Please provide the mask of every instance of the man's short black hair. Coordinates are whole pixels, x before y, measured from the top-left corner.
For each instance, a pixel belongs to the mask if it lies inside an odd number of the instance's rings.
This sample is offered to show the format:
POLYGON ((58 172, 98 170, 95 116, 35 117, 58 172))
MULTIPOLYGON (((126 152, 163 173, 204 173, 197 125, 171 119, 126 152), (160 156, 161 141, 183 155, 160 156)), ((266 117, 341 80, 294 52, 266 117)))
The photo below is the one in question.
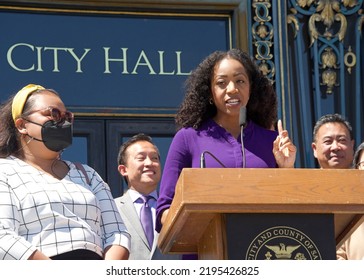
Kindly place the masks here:
POLYGON ((322 125, 326 124, 327 123, 340 123, 344 125, 347 129, 349 133, 350 137, 350 140, 353 140, 353 133, 352 128, 350 124, 344 117, 339 114, 335 113, 336 114, 328 114, 321 117, 316 123, 313 130, 313 142, 316 142, 317 139, 316 138, 318 131, 322 125))

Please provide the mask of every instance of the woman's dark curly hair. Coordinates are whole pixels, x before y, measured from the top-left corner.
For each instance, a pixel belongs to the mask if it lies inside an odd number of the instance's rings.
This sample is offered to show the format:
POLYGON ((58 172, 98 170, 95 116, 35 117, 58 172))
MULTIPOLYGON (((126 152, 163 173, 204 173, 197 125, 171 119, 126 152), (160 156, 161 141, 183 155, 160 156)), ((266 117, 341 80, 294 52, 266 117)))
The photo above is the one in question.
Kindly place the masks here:
POLYGON ((249 55, 244 51, 237 49, 232 49, 228 51, 215 51, 202 61, 187 79, 185 84, 186 92, 185 98, 180 107, 175 119, 177 125, 179 129, 183 127, 190 127, 197 128, 206 120, 214 117, 217 112, 217 107, 209 102, 212 96, 211 85, 215 67, 220 61, 226 58, 236 59, 242 63, 245 68, 250 80, 250 97, 247 106, 247 119, 252 121, 261 126, 268 129, 272 129, 277 120, 277 97, 273 87, 269 80, 261 71, 249 55))

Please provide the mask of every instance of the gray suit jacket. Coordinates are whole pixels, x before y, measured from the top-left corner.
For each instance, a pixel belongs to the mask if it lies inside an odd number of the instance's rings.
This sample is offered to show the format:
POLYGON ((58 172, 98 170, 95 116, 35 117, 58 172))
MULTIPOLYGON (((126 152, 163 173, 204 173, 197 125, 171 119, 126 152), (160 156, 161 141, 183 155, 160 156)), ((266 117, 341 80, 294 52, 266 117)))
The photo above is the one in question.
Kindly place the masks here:
POLYGON ((159 260, 166 260, 170 259, 172 260, 181 259, 181 255, 166 254, 162 254, 157 245, 159 233, 155 231, 154 240, 153 245, 151 251, 149 248, 148 242, 143 229, 139 218, 128 191, 124 195, 115 199, 116 204, 126 227, 129 232, 131 236, 131 250, 129 258, 131 260, 148 260, 152 259, 159 260))

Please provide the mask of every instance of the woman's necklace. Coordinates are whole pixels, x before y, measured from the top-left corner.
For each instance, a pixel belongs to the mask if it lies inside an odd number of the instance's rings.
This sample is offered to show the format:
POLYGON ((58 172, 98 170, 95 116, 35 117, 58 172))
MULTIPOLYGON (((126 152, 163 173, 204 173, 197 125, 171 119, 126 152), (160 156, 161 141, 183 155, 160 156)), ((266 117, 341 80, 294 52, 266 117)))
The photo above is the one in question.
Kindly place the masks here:
POLYGON ((59 180, 62 180, 65 176, 67 173, 69 169, 68 165, 63 161, 57 158, 55 159, 54 159, 49 169, 47 168, 43 168, 39 165, 31 161, 27 160, 24 161, 27 162, 27 163, 39 171, 46 174, 59 180), (62 166, 59 165, 61 162, 62 166))

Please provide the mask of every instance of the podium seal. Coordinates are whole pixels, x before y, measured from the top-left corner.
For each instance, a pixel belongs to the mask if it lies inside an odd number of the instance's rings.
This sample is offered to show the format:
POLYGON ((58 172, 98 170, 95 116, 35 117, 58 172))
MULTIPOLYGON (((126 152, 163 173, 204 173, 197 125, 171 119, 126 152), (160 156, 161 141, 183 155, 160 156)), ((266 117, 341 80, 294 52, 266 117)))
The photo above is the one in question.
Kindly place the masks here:
POLYGON ((321 255, 315 243, 306 234, 299 230, 292 227, 284 226, 276 226, 267 229, 258 234, 249 245, 246 255, 246 260, 285 260, 289 259, 294 260, 322 260, 321 255))

